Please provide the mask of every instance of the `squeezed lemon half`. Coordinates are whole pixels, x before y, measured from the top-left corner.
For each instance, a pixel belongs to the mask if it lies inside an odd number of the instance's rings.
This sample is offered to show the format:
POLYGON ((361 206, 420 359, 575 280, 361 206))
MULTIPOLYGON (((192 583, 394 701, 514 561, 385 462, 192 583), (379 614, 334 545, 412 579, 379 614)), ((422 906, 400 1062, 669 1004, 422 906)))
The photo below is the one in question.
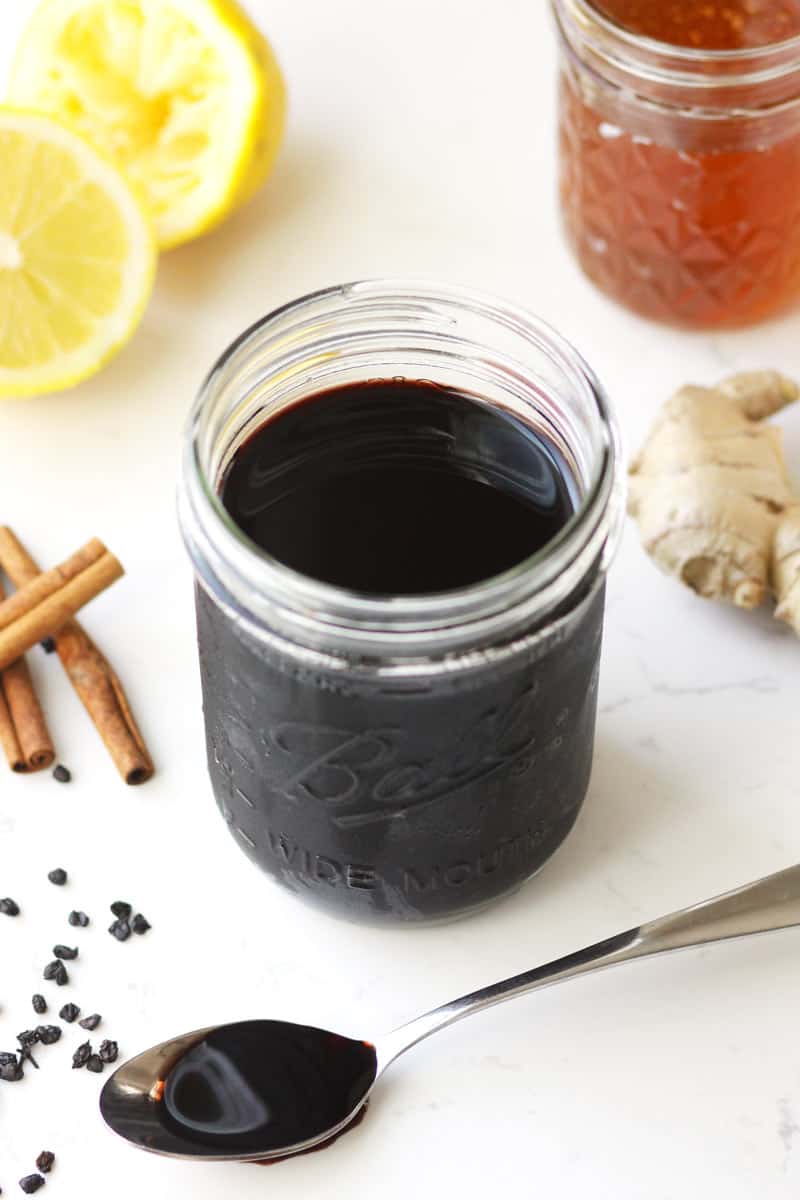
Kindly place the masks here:
POLYGON ((120 165, 148 199, 161 248, 169 248, 208 231, 253 194, 269 173, 280 143, 285 119, 285 90, 282 75, 269 44, 233 0, 42 0, 24 33, 13 66, 9 93, 13 104, 53 114, 78 131, 120 165))
POLYGON ((127 340, 139 322, 153 285, 158 248, 148 213, 118 169, 73 131, 42 115, 0 107, 0 397, 32 395, 69 387, 95 372, 127 340))

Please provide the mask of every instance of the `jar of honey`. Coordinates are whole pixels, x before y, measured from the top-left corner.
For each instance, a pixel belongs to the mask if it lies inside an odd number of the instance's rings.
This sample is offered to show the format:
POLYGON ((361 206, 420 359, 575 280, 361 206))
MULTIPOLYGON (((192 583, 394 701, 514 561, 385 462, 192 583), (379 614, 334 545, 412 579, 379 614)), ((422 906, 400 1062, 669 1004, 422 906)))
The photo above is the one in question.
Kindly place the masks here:
POLYGON ((644 316, 693 329, 751 324, 791 305, 800 296, 800 0, 553 0, 561 44, 560 99, 560 190, 566 236, 583 270, 606 294, 644 316))

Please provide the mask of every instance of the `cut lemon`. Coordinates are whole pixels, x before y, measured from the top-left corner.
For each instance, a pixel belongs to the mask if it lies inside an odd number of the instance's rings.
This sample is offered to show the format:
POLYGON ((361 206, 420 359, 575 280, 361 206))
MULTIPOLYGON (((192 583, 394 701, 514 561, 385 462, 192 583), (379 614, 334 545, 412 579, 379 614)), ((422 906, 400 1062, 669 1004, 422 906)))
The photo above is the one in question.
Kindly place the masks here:
POLYGON ((251 195, 267 176, 276 155, 284 126, 285 98, 283 78, 269 44, 233 0, 42 0, 24 33, 12 72, 10 95, 13 103, 51 113, 71 125, 121 165, 130 179, 141 186, 152 208, 161 248, 169 248, 208 231, 251 195))
POLYGON ((0 387, 0 397, 31 395, 69 387, 97 371, 136 328, 151 290, 158 252, 148 213, 117 168, 71 130, 45 116, 0 108, 0 387))

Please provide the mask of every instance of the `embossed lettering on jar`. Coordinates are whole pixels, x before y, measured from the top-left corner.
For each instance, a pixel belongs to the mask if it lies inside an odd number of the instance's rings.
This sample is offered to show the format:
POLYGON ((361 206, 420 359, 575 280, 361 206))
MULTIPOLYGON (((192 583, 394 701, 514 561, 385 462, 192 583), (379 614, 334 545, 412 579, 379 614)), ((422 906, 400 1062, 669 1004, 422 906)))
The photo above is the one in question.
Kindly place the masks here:
POLYGON ((538 870, 572 828, 584 799, 591 770, 605 576, 621 521, 616 436, 605 395, 578 355, 549 329, 509 306, 447 289, 376 282, 338 288, 306 298, 268 318, 238 342, 216 367, 192 415, 181 499, 182 528, 197 572, 198 627, 210 774, 218 804, 243 852, 295 894, 343 915, 369 919, 427 920, 469 912, 512 890, 538 870))
POLYGON ((735 326, 755 322, 797 301, 800 294, 800 2, 794 0, 682 0, 661 4, 630 0, 553 0, 561 39, 560 108, 561 201, 566 235, 585 274, 611 297, 645 316, 691 328, 735 326))

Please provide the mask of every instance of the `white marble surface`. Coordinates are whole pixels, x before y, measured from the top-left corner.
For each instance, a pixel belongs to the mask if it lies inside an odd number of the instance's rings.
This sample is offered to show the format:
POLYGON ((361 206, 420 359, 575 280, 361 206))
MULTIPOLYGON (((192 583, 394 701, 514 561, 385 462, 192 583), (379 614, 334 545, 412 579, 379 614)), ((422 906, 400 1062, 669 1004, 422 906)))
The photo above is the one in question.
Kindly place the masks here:
MULTIPOLYGON (((37 655, 36 670, 62 755, 76 775, 69 790, 45 778, 0 777, 0 892, 20 899, 24 917, 0 920, 0 1047, 34 1020, 28 1001, 52 943, 69 939, 66 912, 80 906, 93 915, 70 986, 57 996, 107 1014, 106 1030, 128 1053, 180 1029, 255 1014, 295 1018, 369 1036, 451 996, 793 862, 800 854, 799 643, 765 616, 748 617, 700 603, 650 568, 630 529, 611 580, 595 775, 580 825, 552 866, 513 899, 468 922, 427 931, 367 931, 319 917, 268 885, 238 852, 214 809, 204 768, 189 570, 175 527, 173 501, 180 429, 187 406, 207 367, 232 336, 268 309, 313 287, 360 276, 416 273, 495 290, 533 308, 572 338, 596 367, 617 402, 628 442, 637 444, 659 401, 682 380, 708 382, 733 369, 767 364, 800 374, 798 314, 748 333, 690 337, 641 322, 605 302, 581 277, 561 244, 554 203, 554 46, 543 0, 253 1, 254 10, 278 48, 291 87, 292 115, 286 150, 267 192, 215 236, 164 259, 154 300, 135 342, 100 377, 71 394, 0 406, 0 518, 18 527, 42 561, 56 562, 92 533, 105 538, 129 568, 126 579, 87 612, 87 625, 113 651, 158 759, 158 779, 138 792, 122 787, 56 665, 37 655), (104 904, 128 896, 151 917, 153 933, 120 946, 105 933, 104 904), (60 892, 45 877, 62 863, 73 881, 60 892)), ((509 1004, 442 1035, 396 1065, 362 1128, 326 1152, 272 1168, 187 1166, 134 1152, 105 1132, 96 1113, 99 1079, 68 1069, 76 1030, 42 1055, 42 1072, 16 1087, 0 1084, 0 1183, 10 1196, 44 1145, 60 1156, 47 1192, 64 1200, 294 1197, 547 1195, 598 1200, 795 1200, 800 1190, 800 934, 790 932, 622 969, 509 1004)), ((0 7, 0 46, 5 56, 30 0, 0 7)), ((793 460, 800 471, 800 411, 783 419, 793 460)))

